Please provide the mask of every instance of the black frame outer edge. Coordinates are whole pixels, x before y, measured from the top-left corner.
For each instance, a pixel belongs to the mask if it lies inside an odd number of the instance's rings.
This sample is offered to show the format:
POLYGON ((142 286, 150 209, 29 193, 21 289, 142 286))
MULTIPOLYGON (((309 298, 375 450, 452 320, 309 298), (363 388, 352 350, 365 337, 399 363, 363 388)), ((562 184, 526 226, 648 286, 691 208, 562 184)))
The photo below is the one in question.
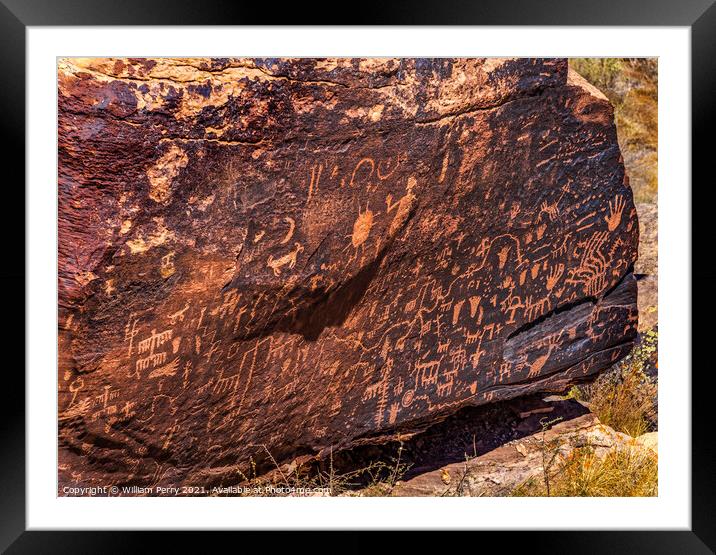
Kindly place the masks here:
MULTIPOLYGON (((5 237, 14 238, 25 225, 24 164, 25 140, 25 29, 33 25, 170 25, 317 24, 319 17, 335 19, 335 4, 298 5, 267 16, 262 3, 178 0, 127 0, 113 3, 88 0, 0 0, 0 62, 4 83, 0 87, 1 127, 5 145, 0 151, 6 185, 4 193, 5 206, 12 207, 1 221, 5 237)), ((549 4, 512 0, 463 3, 457 0, 375 3, 370 0, 355 12, 352 24, 451 25, 582 25, 691 26, 692 38, 692 182, 707 188, 713 181, 710 161, 716 85, 716 7, 711 0, 658 1, 628 0, 601 2, 582 0, 551 0, 549 4)), ((692 360, 692 531, 510 532, 509 545, 521 544, 534 553, 713 553, 716 540, 714 445, 710 442, 709 367, 692 360)), ((24 376, 17 368, 25 368, 24 350, 10 349, 21 358, 20 364, 6 365, 4 416, 0 421, 0 439, 3 449, 0 465, 0 549, 9 553, 106 553, 149 552, 154 539, 167 548, 167 534, 144 532, 25 532, 25 394, 24 376)), ((708 292, 716 283, 714 260, 708 254, 713 233, 708 203, 693 203, 693 192, 702 190, 692 186, 692 259, 700 262, 692 267, 692 298, 701 287, 697 309, 692 312, 693 355, 710 343, 711 326, 698 326, 697 314, 714 314, 715 302, 708 292)), ((4 255, 11 263, 0 266, 0 283, 6 291, 6 314, 14 316, 10 346, 25 343, 25 241, 5 241, 4 255), (16 319, 22 313, 22 327, 16 319)), ((326 538, 325 532, 319 541, 326 545, 343 545, 352 552, 369 550, 386 535, 382 532, 352 533, 353 537, 326 538)), ((192 548, 190 538, 205 541, 208 533, 182 533, 179 537, 185 550, 192 548)), ((271 532, 271 540, 279 544, 288 539, 285 532, 271 532)), ((474 532, 458 532, 453 536, 475 542, 474 532)), ((256 539, 257 532, 242 532, 241 543, 256 539)), ((502 535, 506 532, 481 532, 480 542, 488 535, 502 535)), ((423 544, 424 533, 411 534, 423 544)))

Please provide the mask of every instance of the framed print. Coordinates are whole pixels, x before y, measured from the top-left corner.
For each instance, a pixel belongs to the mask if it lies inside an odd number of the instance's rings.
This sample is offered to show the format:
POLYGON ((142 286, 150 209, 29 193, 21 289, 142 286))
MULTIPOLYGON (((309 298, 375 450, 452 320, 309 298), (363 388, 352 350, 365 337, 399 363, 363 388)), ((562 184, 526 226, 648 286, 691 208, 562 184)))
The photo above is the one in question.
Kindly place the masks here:
MULTIPOLYGON (((2 509, 3 550, 130 551, 145 541, 137 530, 520 530, 531 548, 550 549, 566 535, 578 549, 708 553, 713 549, 713 488, 703 365, 692 363, 691 344, 706 328, 691 325, 691 285, 708 285, 714 276, 709 257, 692 272, 691 256, 710 233, 692 212, 692 183, 704 172, 706 135, 711 119, 715 9, 708 1, 676 6, 628 2, 598 10, 579 3, 419 4, 407 11, 365 6, 356 26, 316 26, 302 15, 264 27, 256 7, 152 3, 122 4, 6 2, 0 8, 3 33, 5 168, 25 184, 12 206, 25 205, 26 224, 6 217, 7 247, 27 263, 5 271, 8 285, 25 290, 25 381, 8 371, 2 509)), ((699 308, 711 295, 695 287, 699 308)))

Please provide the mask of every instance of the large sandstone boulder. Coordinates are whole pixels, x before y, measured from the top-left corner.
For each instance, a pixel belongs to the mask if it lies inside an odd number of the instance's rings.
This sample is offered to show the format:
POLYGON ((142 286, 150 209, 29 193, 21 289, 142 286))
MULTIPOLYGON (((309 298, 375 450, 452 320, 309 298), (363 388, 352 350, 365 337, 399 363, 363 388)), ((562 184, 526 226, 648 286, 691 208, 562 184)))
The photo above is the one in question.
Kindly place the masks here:
POLYGON ((284 462, 301 455, 316 455, 427 426, 468 405, 479 405, 542 391, 558 391, 599 372, 630 352, 637 324, 636 289, 631 270, 637 254, 638 222, 616 139, 612 110, 605 97, 557 59, 67 59, 59 61, 59 485, 212 485, 236 483, 251 459, 284 462))

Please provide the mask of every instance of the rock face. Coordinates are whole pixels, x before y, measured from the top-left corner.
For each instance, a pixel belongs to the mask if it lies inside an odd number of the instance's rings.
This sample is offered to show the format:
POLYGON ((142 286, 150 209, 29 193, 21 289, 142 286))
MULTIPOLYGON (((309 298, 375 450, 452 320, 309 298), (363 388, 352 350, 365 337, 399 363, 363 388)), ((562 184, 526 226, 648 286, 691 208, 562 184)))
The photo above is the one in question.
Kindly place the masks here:
POLYGON ((636 288, 631 268, 637 256, 638 222, 616 139, 612 110, 606 98, 569 69, 563 59, 67 59, 59 61, 59 485, 215 485, 236 483, 251 459, 285 461, 301 455, 316 455, 427 426, 467 405, 479 405, 541 391, 558 391, 605 368, 629 352, 637 326, 636 288))
POLYGON ((634 267, 634 273, 638 280, 638 299, 639 319, 638 332, 645 332, 654 328, 658 322, 658 212, 656 203, 636 203, 640 232, 639 255, 634 267))

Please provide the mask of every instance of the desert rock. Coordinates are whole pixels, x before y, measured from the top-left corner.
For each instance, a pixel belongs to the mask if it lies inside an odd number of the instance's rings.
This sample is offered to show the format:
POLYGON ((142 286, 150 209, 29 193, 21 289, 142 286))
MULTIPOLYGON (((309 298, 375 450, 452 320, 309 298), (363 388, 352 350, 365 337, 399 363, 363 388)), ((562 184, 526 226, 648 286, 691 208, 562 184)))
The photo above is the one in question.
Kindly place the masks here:
MULTIPOLYGON (((573 419, 556 423, 543 432, 539 431, 476 457, 466 457, 465 461, 451 464, 398 483, 389 491, 390 495, 402 497, 431 496, 509 496, 517 487, 531 479, 542 479, 544 459, 557 461, 557 466, 567 459, 575 450, 584 448, 593 450, 595 457, 601 458, 615 449, 640 451, 639 456, 656 456, 656 433, 646 434, 636 439, 601 423, 594 414, 588 413, 573 419), (441 478, 446 475, 453 477, 448 484, 441 478)), ((364 492, 358 491, 349 495, 361 496, 364 492)))
POLYGON ((59 484, 214 485, 236 483, 251 459, 284 462, 423 428, 468 405, 481 405, 537 392, 560 391, 601 371, 630 352, 637 326, 636 287, 632 273, 640 229, 615 134, 612 108, 604 96, 557 59, 74 59, 59 61, 59 484))

